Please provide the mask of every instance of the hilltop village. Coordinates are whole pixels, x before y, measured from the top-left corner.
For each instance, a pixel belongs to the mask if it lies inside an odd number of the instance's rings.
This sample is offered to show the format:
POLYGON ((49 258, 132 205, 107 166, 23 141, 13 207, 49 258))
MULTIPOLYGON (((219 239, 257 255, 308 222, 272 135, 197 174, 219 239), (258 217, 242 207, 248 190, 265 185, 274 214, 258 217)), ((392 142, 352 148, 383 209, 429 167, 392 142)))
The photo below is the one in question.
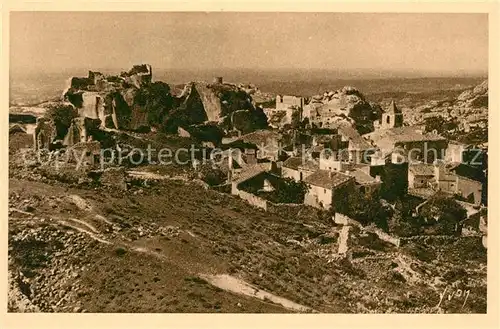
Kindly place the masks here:
MULTIPOLYGON (((242 200, 249 205, 249 217, 263 213, 276 217, 291 214, 286 220, 306 226, 321 218, 328 224, 338 227, 335 257, 327 261, 356 258, 354 232, 362 232, 359 239, 368 235, 398 248, 422 238, 435 237, 474 244, 474 248, 487 248, 487 140, 458 140, 462 133, 472 134, 487 129, 487 82, 471 90, 466 90, 455 100, 427 105, 420 116, 401 107, 392 99, 385 106, 371 102, 356 88, 347 86, 315 96, 269 95, 252 85, 228 83, 218 76, 211 82, 189 82, 180 86, 154 80, 152 66, 143 63, 114 77, 91 71, 87 77, 71 77, 60 99, 28 108, 13 108, 10 112, 10 178, 64 186, 141 197, 156 184, 166 179, 181 179, 230 198, 242 200), (158 154, 148 159, 134 155, 133 149, 146 149, 148 145, 175 150, 196 145, 196 151, 190 159, 187 151, 185 161, 164 166, 157 165, 158 154), (104 150, 118 151, 125 160, 116 164, 104 150), (310 223, 301 217, 307 211, 317 218, 310 223), (466 117, 459 124, 435 124, 466 117), (216 157, 206 156, 216 149, 220 151, 216 157)), ((10 215, 34 216, 34 205, 12 196, 10 215)), ((92 229, 91 235, 103 240, 107 233, 120 234, 120 230, 135 229, 135 225, 119 228, 113 222, 102 236, 92 229)), ((417 280, 403 261, 397 268, 403 279, 416 284, 417 280)), ((144 223, 133 240, 160 232, 153 222, 149 230, 144 223)), ((309 237, 301 242, 291 235, 286 237, 302 247, 311 239, 329 240, 327 235, 309 237)), ((88 227, 65 219, 65 225, 87 233, 88 227)), ((207 199, 206 213, 220 202, 207 199)), ((73 203, 91 211, 73 198, 73 203)), ((238 265, 240 271, 251 271, 238 265)), ((98 214, 89 223, 96 223, 98 214)), ((195 187, 192 194, 201 193, 195 187)), ((314 302, 305 303, 318 307, 314 302)))
MULTIPOLYGON (((396 200, 409 199, 415 208, 438 195, 442 198, 450 198, 476 213, 486 205, 487 144, 475 145, 447 139, 434 130, 430 131, 425 125, 407 124, 402 111, 393 99, 386 109, 367 101, 360 91, 351 86, 307 98, 298 96, 276 95, 273 107, 259 105, 252 98, 262 96, 256 86, 225 83, 222 77, 214 78, 213 83, 189 82, 178 90, 163 82, 153 82, 151 65, 136 65, 118 76, 107 76, 91 70, 86 78, 70 78, 62 96, 62 102, 55 106, 51 104, 46 114, 34 120, 34 124, 24 126, 20 123, 11 125, 11 133, 21 132, 31 136, 34 150, 62 151, 69 149, 67 162, 77 162, 75 150, 84 150, 85 163, 95 167, 99 164, 102 147, 121 148, 115 133, 124 132, 128 135, 161 132, 194 140, 206 149, 222 148, 218 161, 196 154, 196 158, 187 161, 195 171, 208 162, 216 173, 218 186, 230 186, 230 193, 245 199, 253 205, 264 209, 271 202, 303 204, 334 212, 342 211, 338 204, 348 205, 350 196, 360 194, 364 198, 376 198, 384 205, 394 207, 396 200)), ((473 97, 468 103, 479 104, 475 109, 488 106, 484 99, 488 84, 484 83, 472 91, 466 90, 456 101, 462 103, 473 97)), ((11 120, 16 121, 16 114, 11 114, 11 120)))

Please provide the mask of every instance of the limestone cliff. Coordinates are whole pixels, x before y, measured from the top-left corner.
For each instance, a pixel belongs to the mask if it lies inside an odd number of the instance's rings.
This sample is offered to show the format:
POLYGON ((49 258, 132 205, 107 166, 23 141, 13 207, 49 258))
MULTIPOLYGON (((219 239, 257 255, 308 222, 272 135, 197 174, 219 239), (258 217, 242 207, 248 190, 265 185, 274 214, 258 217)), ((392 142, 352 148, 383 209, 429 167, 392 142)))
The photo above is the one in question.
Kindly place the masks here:
MULTIPOLYGON (((176 133, 179 127, 197 126, 209 124, 214 125, 222 131, 238 130, 245 133, 267 127, 267 120, 263 112, 255 107, 248 88, 227 83, 217 82, 212 83, 198 82, 190 82, 186 84, 181 94, 173 97, 170 85, 160 81, 152 82, 152 69, 149 64, 135 65, 132 69, 117 76, 106 76, 99 72, 88 71, 88 77, 73 77, 68 80, 68 84, 63 94, 63 100, 70 103, 78 112, 78 116, 92 120, 99 120, 101 129, 111 128, 112 129, 138 131, 148 131, 152 128, 169 133, 176 133)), ((73 139, 78 133, 74 132, 73 139)))
POLYGON ((73 77, 68 80, 68 85, 63 94, 63 99, 74 105, 78 110, 80 116, 93 119, 100 119, 101 123, 101 128, 109 128, 131 130, 139 129, 149 125, 144 109, 135 102, 135 97, 138 91, 145 88, 147 89, 152 83, 152 70, 149 64, 137 65, 127 72, 122 72, 120 76, 105 76, 99 72, 89 71, 88 77, 73 77))
POLYGON ((254 107, 252 99, 245 89, 235 85, 226 83, 220 84, 209 84, 201 82, 189 82, 185 87, 178 99, 181 103, 178 109, 186 109, 185 117, 190 124, 198 124, 204 122, 217 122, 221 128, 227 131, 232 130, 239 130, 245 133, 264 128, 268 125, 264 113, 260 110, 254 107))

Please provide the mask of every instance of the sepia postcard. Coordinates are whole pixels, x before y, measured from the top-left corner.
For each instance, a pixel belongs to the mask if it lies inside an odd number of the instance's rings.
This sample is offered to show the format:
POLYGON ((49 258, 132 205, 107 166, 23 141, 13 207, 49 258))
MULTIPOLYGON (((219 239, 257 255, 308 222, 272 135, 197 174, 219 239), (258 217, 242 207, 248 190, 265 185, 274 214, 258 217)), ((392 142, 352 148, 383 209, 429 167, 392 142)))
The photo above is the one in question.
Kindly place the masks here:
MULTIPOLYGON (((374 316, 406 315, 397 319, 401 325, 418 325, 408 314, 434 320, 430 324, 487 327, 498 310, 498 258, 495 207, 494 183, 487 164, 496 158, 489 146, 489 128, 494 120, 488 109, 498 110, 498 96, 488 92, 498 89, 498 38, 490 27, 497 26, 498 2, 479 5, 451 4, 441 7, 388 4, 368 9, 362 4, 345 8, 331 4, 268 4, 182 5, 171 3, 124 6, 92 4, 77 7, 36 4, 33 8, 13 5, 4 12, 4 92, 8 102, 8 135, 5 128, 4 186, 5 192, 5 296, 8 327, 25 326, 22 316, 32 319, 30 326, 43 326, 40 319, 81 326, 133 325, 131 316, 158 321, 160 327, 186 325, 184 314, 200 321, 196 326, 270 326, 279 323, 266 316, 272 313, 290 325, 329 326, 339 317, 340 327, 357 322, 360 314, 374 316), (105 317, 111 313, 124 323, 120 325, 105 317), (225 314, 232 323, 210 315, 225 314)), ((392 324, 377 316, 361 325, 368 327, 392 324)))

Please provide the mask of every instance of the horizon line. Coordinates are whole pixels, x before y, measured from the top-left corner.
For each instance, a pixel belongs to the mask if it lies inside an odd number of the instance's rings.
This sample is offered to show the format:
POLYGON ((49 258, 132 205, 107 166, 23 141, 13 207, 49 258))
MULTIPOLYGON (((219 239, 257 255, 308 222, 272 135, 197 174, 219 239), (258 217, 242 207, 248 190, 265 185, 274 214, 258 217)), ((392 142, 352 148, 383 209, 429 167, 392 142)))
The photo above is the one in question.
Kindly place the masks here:
MULTIPOLYGON (((346 75, 346 78, 363 78, 354 75, 365 74, 372 75, 368 78, 374 78, 373 75, 379 75, 382 78, 406 78, 400 75, 408 75, 408 78, 429 77, 489 77, 489 70, 462 70, 458 69, 453 71, 447 70, 440 71, 434 70, 393 69, 347 68, 312 68, 308 67, 286 68, 270 68, 248 67, 176 67, 170 67, 152 66, 154 76, 154 71, 184 71, 188 72, 193 71, 211 72, 218 71, 234 71, 275 72, 285 72, 292 75, 294 71, 301 72, 308 71, 316 73, 323 72, 334 72, 346 75)), ((52 73, 72 71, 92 71, 94 70, 111 71, 119 73, 123 71, 127 71, 131 69, 133 65, 147 64, 143 63, 133 64, 128 67, 101 67, 97 66, 93 67, 83 66, 67 67, 58 69, 56 68, 38 68, 32 69, 24 67, 9 67, 9 73, 52 73)))

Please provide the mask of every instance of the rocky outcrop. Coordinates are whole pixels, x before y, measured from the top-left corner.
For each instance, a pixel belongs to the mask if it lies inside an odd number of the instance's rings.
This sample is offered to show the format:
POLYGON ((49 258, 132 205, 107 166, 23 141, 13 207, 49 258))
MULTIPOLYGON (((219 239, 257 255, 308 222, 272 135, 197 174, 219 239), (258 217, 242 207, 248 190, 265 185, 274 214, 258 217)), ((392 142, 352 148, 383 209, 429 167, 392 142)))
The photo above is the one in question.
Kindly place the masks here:
POLYGON ((339 90, 326 92, 322 95, 313 96, 311 101, 307 106, 310 114, 311 122, 323 127, 331 123, 337 124, 344 121, 350 124, 354 124, 361 133, 366 133, 374 130, 373 121, 377 119, 376 115, 377 111, 372 108, 371 104, 367 101, 359 90, 353 87, 346 86, 339 90))
MULTIPOLYGON (((210 88, 212 86, 201 83, 193 83, 192 88, 200 98, 203 105, 203 107, 207 120, 216 122, 223 116, 222 109, 221 99, 217 96, 214 89, 210 88)), ((191 93, 194 94, 192 89, 191 93)))
POLYGON ((138 89, 142 87, 151 83, 152 81, 152 69, 151 65, 147 64, 140 65, 134 65, 132 69, 127 72, 122 72, 120 76, 124 79, 125 83, 133 86, 138 89))
POLYGON ((267 127, 267 118, 261 109, 255 107, 251 97, 244 88, 231 84, 209 84, 201 82, 189 82, 185 87, 182 93, 177 99, 181 102, 178 109, 183 111, 177 115, 184 116, 188 124, 198 124, 206 122, 216 122, 223 129, 227 131, 234 130, 238 130, 244 133, 250 132, 267 127))
POLYGON ((54 120, 42 117, 37 120, 37 125, 36 125, 34 138, 35 142, 34 148, 38 150, 43 149, 52 149, 53 144, 56 140, 57 136, 57 132, 56 125, 54 120))
POLYGON ((63 141, 63 146, 72 146, 78 143, 82 142, 86 142, 99 132, 99 128, 101 124, 100 119, 94 119, 86 117, 79 117, 74 119, 73 119, 72 123, 68 130, 68 132, 63 141))
POLYGON ((475 108, 488 107, 488 81, 486 80, 472 89, 467 90, 460 94, 457 98, 459 105, 464 106, 469 106, 475 108))
POLYGON ((88 77, 83 78, 75 77, 69 79, 68 85, 63 94, 63 99, 74 105, 78 110, 80 116, 92 119, 100 119, 102 128, 108 128, 130 130, 134 130, 148 126, 147 117, 143 112, 140 105, 138 106, 135 97, 139 91, 150 86, 152 82, 152 70, 149 64, 135 65, 130 71, 124 72, 119 76, 105 76, 99 72, 89 71, 88 77))
MULTIPOLYGON (((173 133, 177 133, 178 127, 184 127, 204 125, 210 123, 225 131, 238 130, 245 133, 267 127, 267 120, 261 109, 256 109, 249 93, 254 89, 221 82, 211 84, 203 82, 190 82, 186 84, 181 94, 177 97, 173 96, 169 85, 162 82, 152 82, 152 68, 149 64, 135 65, 129 72, 123 72, 118 76, 106 76, 98 72, 89 71, 88 76, 80 78, 76 77, 69 79, 68 85, 63 95, 64 100, 72 104, 78 111, 78 116, 94 120, 100 120, 100 129, 108 128, 121 130, 142 131, 148 131, 152 128, 162 131, 173 133)), ((79 129, 75 128, 78 132, 71 133, 71 140, 79 134, 79 129)))

